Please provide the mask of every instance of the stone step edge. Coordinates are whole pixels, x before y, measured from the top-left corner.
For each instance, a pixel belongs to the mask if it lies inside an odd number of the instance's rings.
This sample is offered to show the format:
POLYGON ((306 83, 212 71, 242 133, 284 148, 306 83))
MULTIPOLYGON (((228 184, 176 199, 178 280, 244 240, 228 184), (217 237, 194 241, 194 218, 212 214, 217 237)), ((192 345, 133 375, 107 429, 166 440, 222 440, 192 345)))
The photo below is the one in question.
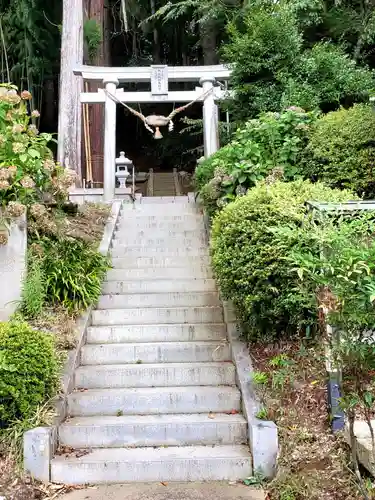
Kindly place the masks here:
POLYGON ((137 414, 114 416, 103 415, 89 416, 83 416, 71 417, 62 423, 60 427, 72 427, 76 428, 89 425, 95 427, 105 425, 113 425, 133 423, 142 425, 149 420, 154 421, 154 425, 166 423, 164 421, 172 421, 178 423, 186 416, 190 419, 187 425, 191 423, 205 423, 203 419, 207 418, 207 423, 224 422, 229 424, 232 423, 248 423, 244 417, 240 412, 232 413, 213 412, 207 413, 157 414, 159 415, 151 414, 146 415, 137 414), (99 424, 96 423, 99 419, 99 424))
MULTIPOLYGON (((180 329, 191 329, 191 335, 195 336, 195 328, 197 325, 203 328, 207 326, 209 330, 215 329, 224 330, 223 338, 226 338, 226 332, 225 323, 181 324, 167 324, 123 325, 97 326, 93 325, 88 327, 87 332, 88 336, 94 335, 102 329, 108 330, 109 335, 115 334, 122 335, 122 330, 124 331, 123 335, 131 329, 139 329, 140 331, 149 330, 148 335, 157 337, 159 335, 162 340, 156 341, 154 340, 150 341, 156 343, 161 342, 168 343, 176 341, 176 338, 169 340, 165 337, 163 333, 159 333, 160 329, 165 329, 171 331, 175 330, 177 334, 180 329), (153 328, 158 333, 151 333, 153 328)), ((126 341, 124 337, 120 342, 110 342, 113 343, 117 343, 121 344, 134 343, 134 340, 126 341)), ((102 342, 91 342, 89 344, 94 345, 102 344, 102 342)), ((213 340, 207 339, 208 342, 213 340)), ((201 336, 205 334, 200 334, 201 336)))

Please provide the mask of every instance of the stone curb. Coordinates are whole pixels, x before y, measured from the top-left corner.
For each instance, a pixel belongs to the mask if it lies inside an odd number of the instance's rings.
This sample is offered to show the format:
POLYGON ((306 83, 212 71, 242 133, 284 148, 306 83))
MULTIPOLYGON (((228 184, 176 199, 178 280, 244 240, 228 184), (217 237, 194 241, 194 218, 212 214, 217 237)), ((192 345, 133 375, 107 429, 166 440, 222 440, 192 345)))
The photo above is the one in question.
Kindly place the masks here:
MULTIPOLYGON (((357 452, 358 462, 364 466, 367 470, 374 478, 375 475, 375 450, 373 450, 372 441, 370 430, 367 422, 363 421, 356 420, 354 423, 354 433, 356 441, 357 452)), ((344 437, 349 446, 351 446, 350 437, 349 424, 350 423, 346 422, 344 432, 344 437)), ((371 420, 371 425, 375 433, 375 420, 371 420)))
POLYGON ((278 433, 276 424, 272 421, 260 420, 256 416, 261 406, 258 400, 252 379, 253 367, 247 343, 241 340, 241 331, 239 326, 235 321, 235 313, 233 305, 229 302, 223 301, 224 319, 227 326, 228 339, 231 347, 232 355, 232 360, 236 368, 236 382, 241 392, 242 400, 242 409, 245 417, 248 423, 248 438, 253 461, 253 471, 261 474, 266 478, 272 478, 276 475, 277 469, 278 445, 278 433))
MULTIPOLYGON (((261 406, 258 400, 252 379, 253 367, 247 343, 241 340, 241 330, 236 320, 235 308, 231 302, 223 300, 219 291, 223 306, 224 320, 227 326, 228 339, 231 346, 232 356, 232 360, 236 368, 236 381, 241 393, 242 399, 242 409, 248 423, 248 435, 250 450, 252 455, 254 472, 260 473, 266 478, 272 478, 276 475, 277 469, 278 445, 278 432, 276 424, 271 421, 260 420, 256 416, 261 406)), ((208 215, 204 210, 204 225, 206 230, 208 242, 210 238, 211 228, 210 220, 208 215)))
MULTIPOLYGON (((76 323, 75 335, 77 343, 75 348, 69 352, 63 371, 61 379, 62 393, 56 398, 55 403, 56 416, 51 427, 39 427, 28 431, 24 433, 24 442, 23 446, 24 456, 24 470, 30 474, 33 478, 45 482, 50 482, 50 464, 56 450, 58 443, 58 426, 64 421, 67 416, 67 395, 74 389, 74 375, 75 369, 80 365, 80 354, 82 346, 86 343, 86 332, 91 323, 92 307, 89 307, 78 319, 76 323)), ((103 256, 108 254, 122 205, 122 201, 113 201, 111 211, 104 229, 103 236, 99 247, 99 251, 103 256)))

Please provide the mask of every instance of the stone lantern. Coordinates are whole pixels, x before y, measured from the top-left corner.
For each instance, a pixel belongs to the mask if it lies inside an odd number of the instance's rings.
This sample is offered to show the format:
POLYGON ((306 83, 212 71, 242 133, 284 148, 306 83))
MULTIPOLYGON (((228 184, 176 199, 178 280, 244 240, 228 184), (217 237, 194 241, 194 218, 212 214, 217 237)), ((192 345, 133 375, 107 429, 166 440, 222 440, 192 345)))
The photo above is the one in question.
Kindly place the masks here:
POLYGON ((115 175, 117 180, 118 179, 120 184, 119 188, 126 188, 126 182, 128 178, 130 175, 129 168, 133 168, 134 170, 134 166, 132 160, 131 160, 125 156, 125 152, 121 151, 119 156, 116 160, 116 170, 115 175))

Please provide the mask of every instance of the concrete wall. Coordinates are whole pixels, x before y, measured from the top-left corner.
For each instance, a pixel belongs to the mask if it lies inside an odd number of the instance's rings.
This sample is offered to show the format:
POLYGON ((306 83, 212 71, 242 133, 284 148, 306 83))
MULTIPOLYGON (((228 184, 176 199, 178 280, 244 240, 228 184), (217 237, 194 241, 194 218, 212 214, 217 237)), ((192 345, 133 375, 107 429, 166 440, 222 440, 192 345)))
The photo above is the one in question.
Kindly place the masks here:
POLYGON ((22 216, 10 224, 8 242, 6 245, 0 245, 0 322, 7 321, 17 308, 21 295, 23 281, 26 275, 27 238, 27 233, 26 216, 22 216))

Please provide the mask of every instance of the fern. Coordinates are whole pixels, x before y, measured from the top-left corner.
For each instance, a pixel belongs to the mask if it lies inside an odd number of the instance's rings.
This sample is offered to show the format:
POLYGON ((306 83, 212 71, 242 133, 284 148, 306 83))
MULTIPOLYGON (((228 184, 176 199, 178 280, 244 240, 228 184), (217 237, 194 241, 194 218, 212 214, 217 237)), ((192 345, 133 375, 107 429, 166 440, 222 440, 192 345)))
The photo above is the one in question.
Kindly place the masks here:
POLYGON ((175 21, 184 16, 191 15, 199 24, 205 24, 223 15, 225 16, 228 10, 241 7, 242 3, 240 0, 231 1, 221 0, 182 0, 175 3, 169 2, 160 8, 152 15, 143 20, 139 26, 162 19, 165 23, 175 21))

